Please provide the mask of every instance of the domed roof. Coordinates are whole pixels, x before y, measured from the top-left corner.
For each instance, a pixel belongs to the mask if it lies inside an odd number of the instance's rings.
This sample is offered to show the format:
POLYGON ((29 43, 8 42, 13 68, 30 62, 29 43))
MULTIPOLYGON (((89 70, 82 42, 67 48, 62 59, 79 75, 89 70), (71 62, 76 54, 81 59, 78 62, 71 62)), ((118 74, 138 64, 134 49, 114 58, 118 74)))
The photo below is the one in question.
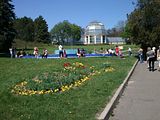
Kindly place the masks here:
POLYGON ((90 27, 92 25, 104 25, 100 22, 96 21, 93 21, 89 23, 90 27))
POLYGON ((91 21, 87 27, 87 29, 105 29, 104 25, 100 22, 96 21, 92 21, 92 23, 91 21))

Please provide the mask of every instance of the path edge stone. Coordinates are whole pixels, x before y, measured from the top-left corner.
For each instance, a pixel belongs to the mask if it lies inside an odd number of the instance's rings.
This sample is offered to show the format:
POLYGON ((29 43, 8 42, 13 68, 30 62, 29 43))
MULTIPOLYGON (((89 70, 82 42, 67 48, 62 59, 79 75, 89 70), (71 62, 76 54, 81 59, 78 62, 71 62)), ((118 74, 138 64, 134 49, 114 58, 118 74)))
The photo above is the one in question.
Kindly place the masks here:
POLYGON ((112 112, 112 111, 114 108, 116 104, 123 92, 123 91, 129 80, 129 79, 131 76, 138 62, 138 60, 136 60, 136 61, 129 72, 122 84, 121 84, 111 99, 104 109, 102 113, 101 112, 100 116, 97 117, 97 120, 108 120, 110 115, 112 112))

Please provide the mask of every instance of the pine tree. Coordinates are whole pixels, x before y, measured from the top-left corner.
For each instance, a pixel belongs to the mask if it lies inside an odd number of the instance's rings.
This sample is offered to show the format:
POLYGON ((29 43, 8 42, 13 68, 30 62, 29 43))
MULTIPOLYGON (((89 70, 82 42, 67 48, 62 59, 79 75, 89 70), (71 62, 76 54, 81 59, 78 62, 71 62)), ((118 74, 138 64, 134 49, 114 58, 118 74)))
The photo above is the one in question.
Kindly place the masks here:
POLYGON ((50 38, 48 30, 48 26, 46 22, 43 18, 44 17, 40 16, 39 17, 35 19, 34 24, 34 30, 35 28, 34 35, 34 37, 35 35, 34 40, 38 42, 48 43, 50 39, 48 38, 50 38))
POLYGON ((11 4, 12 0, 0 0, 0 51, 3 52, 7 52, 9 51, 9 47, 11 47, 15 34, 15 30, 13 28, 13 21, 15 18, 15 13, 13 12, 14 8, 14 5, 11 4))

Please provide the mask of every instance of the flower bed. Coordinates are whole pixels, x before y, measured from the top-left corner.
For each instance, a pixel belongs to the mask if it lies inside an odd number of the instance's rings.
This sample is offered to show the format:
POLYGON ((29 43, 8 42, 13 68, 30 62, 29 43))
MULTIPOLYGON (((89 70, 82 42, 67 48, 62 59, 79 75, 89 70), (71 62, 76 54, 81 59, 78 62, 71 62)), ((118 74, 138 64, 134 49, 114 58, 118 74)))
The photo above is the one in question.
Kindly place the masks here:
POLYGON ((106 72, 111 72, 115 70, 114 67, 113 69, 109 63, 104 63, 100 68, 96 69, 95 68, 94 66, 87 66, 82 63, 78 62, 76 62, 72 64, 70 63, 64 63, 62 67, 61 71, 56 71, 43 73, 31 79, 27 79, 24 81, 15 85, 12 90, 11 92, 18 95, 26 95, 43 94, 47 94, 52 93, 63 92, 71 89, 72 88, 77 87, 81 85, 85 82, 91 79, 91 76, 101 74, 99 73, 106 72))

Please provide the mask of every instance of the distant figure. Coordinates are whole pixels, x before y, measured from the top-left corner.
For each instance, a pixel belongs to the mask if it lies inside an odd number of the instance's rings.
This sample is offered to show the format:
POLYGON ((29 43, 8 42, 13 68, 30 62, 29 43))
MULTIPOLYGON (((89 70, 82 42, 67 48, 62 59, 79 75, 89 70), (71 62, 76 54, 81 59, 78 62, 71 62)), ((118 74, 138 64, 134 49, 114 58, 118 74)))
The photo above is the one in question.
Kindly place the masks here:
POLYGON ((156 51, 156 47, 152 47, 152 49, 155 53, 156 51))
POLYGON ((109 52, 107 48, 105 51, 105 54, 109 54, 109 52))
POLYGON ((77 50, 77 56, 80 57, 81 57, 81 52, 79 48, 77 50))
POLYGON ((19 56, 19 58, 22 58, 23 56, 23 50, 21 50, 19 56))
POLYGON ((138 52, 138 56, 139 56, 140 63, 143 63, 143 49, 141 47, 138 52))
POLYGON ((23 49, 19 52, 19 56, 17 57, 21 58, 26 55, 26 54, 23 49))
POLYGON ((14 57, 17 58, 17 51, 16 46, 13 50, 14 57))
POLYGON ((80 52, 82 57, 85 57, 85 50, 82 48, 80 52))
POLYGON ((112 54, 112 50, 111 47, 108 51, 111 56, 112 54))
POLYGON ((59 57, 62 58, 63 56, 63 46, 61 45, 59 45, 58 49, 59 47, 59 57))
POLYGON ((35 56, 35 58, 38 58, 38 48, 36 47, 34 47, 34 52, 33 53, 35 56))
POLYGON ((128 51, 128 55, 131 56, 132 54, 132 50, 129 46, 128 51))
POLYGON ((101 46, 99 53, 104 53, 104 51, 102 47, 101 46))
POLYGON ((120 58, 124 58, 124 56, 121 50, 120 49, 119 54, 120 58))
POLYGON ((48 54, 48 53, 47 49, 44 49, 43 51, 42 58, 47 58, 48 54))
POLYGON ((119 52, 120 50, 118 46, 116 44, 115 53, 118 57, 119 56, 119 52))
POLYGON ((10 53, 10 57, 13 58, 13 49, 11 48, 9 48, 10 53))
POLYGON ((158 65, 158 71, 160 71, 160 45, 157 51, 157 55, 158 65))
POLYGON ((66 58, 67 58, 67 55, 66 50, 63 50, 63 57, 66 58))
POLYGON ((146 54, 148 58, 149 64, 149 71, 154 71, 154 65, 155 57, 155 53, 152 49, 151 51, 151 47, 148 47, 147 49, 147 53, 146 54))

